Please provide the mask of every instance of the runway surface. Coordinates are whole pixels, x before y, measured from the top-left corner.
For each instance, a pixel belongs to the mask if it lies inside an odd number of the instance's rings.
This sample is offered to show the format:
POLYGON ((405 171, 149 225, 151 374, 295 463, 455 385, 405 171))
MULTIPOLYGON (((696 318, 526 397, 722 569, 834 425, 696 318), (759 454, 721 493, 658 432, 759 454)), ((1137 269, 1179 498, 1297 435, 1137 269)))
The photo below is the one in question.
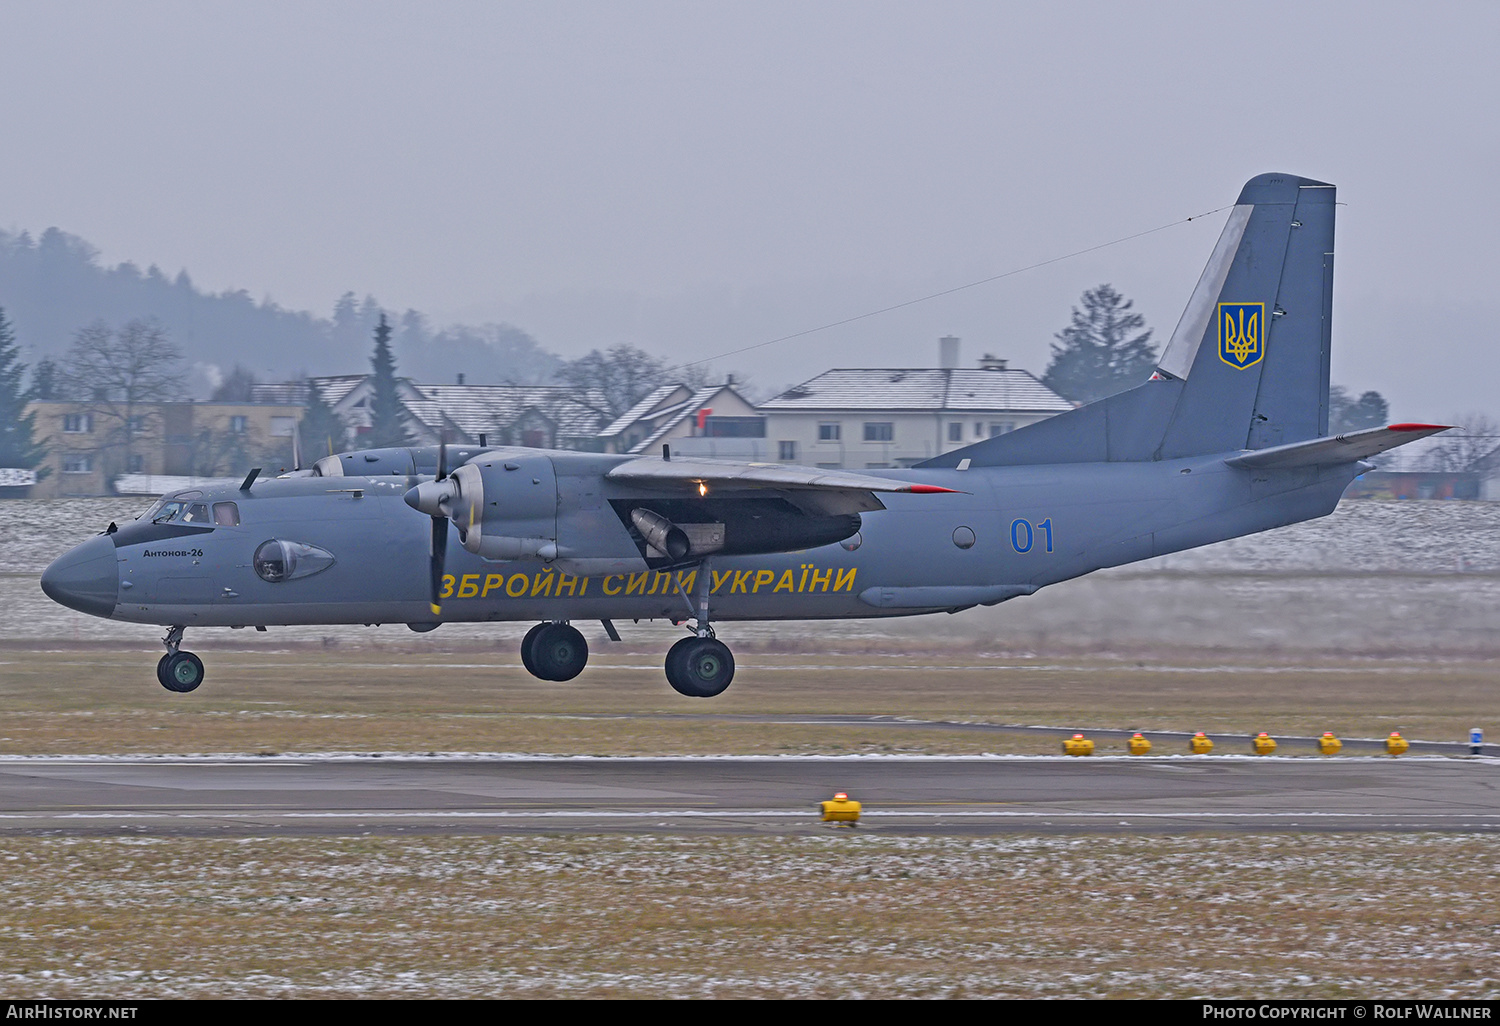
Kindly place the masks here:
POLYGON ((546 758, 473 755, 412 758, 403 756, 128 758, 0 758, 0 834, 39 833, 190 835, 545 832, 780 833, 827 830, 816 815, 816 803, 841 789, 865 804, 860 829, 896 833, 1283 831, 1500 831, 1500 759, 1167 757, 1071 759, 1045 757, 637 758, 546 758))

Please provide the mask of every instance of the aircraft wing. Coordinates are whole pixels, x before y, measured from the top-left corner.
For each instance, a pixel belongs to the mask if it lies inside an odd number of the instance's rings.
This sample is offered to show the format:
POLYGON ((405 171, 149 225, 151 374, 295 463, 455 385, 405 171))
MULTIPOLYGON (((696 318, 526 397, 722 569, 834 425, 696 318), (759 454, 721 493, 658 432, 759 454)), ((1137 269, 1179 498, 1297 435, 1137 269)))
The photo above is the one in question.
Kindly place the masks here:
POLYGON ((885 508, 874 493, 948 493, 956 490, 854 473, 787 465, 675 457, 671 459, 643 458, 620 463, 605 474, 606 479, 693 494, 741 494, 758 491, 777 491, 787 495, 806 507, 814 507, 825 513, 874 511, 885 508))
POLYGON ((1450 429, 1450 426, 1409 423, 1401 423, 1245 452, 1224 461, 1230 466, 1255 469, 1283 469, 1355 462, 1416 440, 1450 429))

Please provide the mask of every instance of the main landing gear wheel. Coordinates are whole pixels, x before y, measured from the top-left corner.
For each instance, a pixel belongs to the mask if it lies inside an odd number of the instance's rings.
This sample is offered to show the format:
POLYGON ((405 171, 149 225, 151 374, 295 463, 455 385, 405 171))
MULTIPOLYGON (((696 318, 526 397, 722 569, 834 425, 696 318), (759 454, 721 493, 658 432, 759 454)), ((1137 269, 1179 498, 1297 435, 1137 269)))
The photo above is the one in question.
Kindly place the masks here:
POLYGON ((706 698, 720 695, 732 682, 735 669, 734 659, 727 646, 713 638, 689 637, 680 640, 669 650, 665 665, 667 679, 674 689, 685 696, 706 698))
POLYGON ((536 638, 549 625, 546 621, 535 625, 525 635, 520 647, 520 653, 524 668, 535 677, 546 679, 539 671, 531 654, 533 644, 536 638))
POLYGON ((202 683, 205 673, 202 661, 192 653, 180 650, 163 656, 157 666, 158 680, 166 690, 178 693, 185 693, 193 691, 202 683))
POLYGON ((568 624, 554 623, 543 623, 529 631, 523 643, 522 654, 523 663, 530 672, 541 679, 560 682, 570 680, 579 675, 585 667, 588 659, 588 648, 585 638, 577 629, 568 624))

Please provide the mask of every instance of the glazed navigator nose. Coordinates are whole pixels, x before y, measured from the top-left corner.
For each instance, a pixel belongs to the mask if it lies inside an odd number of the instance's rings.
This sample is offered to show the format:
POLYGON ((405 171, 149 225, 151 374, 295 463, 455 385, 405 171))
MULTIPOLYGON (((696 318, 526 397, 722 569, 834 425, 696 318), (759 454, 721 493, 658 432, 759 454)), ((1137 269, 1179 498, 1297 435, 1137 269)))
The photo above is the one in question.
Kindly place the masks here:
POLYGON ((112 615, 117 603, 119 582, 116 552, 111 536, 100 535, 75 547, 52 562, 41 575, 41 587, 45 594, 59 603, 79 611, 106 618, 112 615))

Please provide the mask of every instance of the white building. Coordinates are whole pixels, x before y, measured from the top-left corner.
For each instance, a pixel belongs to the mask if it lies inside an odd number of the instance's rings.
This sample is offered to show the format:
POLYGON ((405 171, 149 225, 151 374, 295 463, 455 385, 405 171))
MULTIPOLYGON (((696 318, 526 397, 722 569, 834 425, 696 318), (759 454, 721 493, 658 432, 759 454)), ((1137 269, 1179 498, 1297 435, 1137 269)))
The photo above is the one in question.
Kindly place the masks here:
MULTIPOLYGON (((1003 434, 1075 407, 1026 371, 1008 369, 1005 360, 985 356, 978 368, 896 369, 835 369, 794 387, 757 407, 766 418, 766 451, 773 460, 829 468, 858 469, 908 466, 990 437, 1003 434)), ((943 357, 956 363, 956 339, 944 339, 943 357)))

